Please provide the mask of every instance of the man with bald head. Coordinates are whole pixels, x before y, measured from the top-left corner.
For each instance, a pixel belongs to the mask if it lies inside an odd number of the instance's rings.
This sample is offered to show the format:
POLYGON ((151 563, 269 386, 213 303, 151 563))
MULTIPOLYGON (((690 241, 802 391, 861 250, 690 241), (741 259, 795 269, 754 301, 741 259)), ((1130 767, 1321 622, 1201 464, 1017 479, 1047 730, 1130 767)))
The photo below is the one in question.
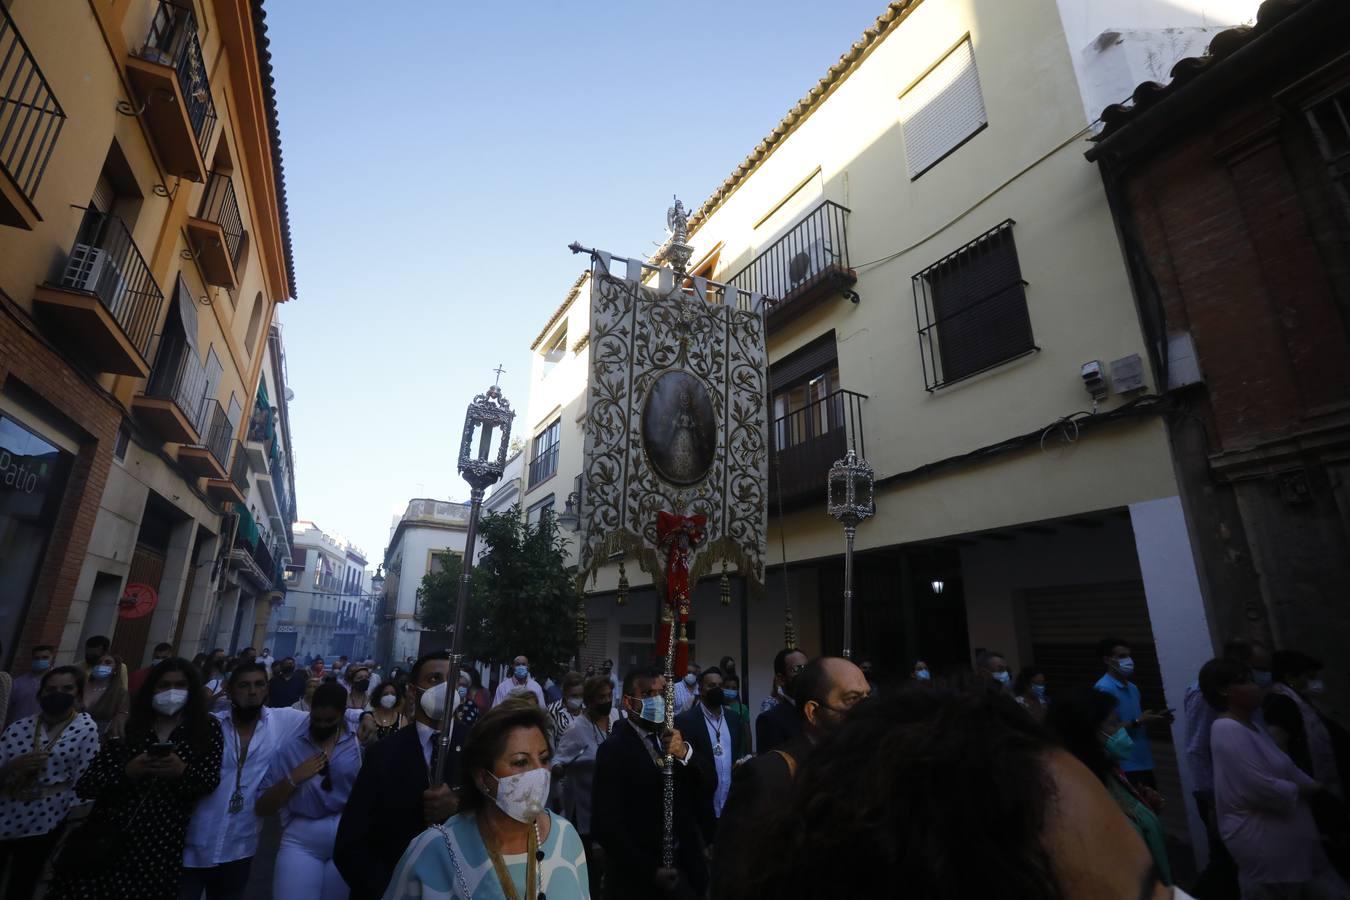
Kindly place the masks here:
POLYGON ((780 747, 764 752, 736 768, 718 824, 713 873, 713 897, 730 896, 724 893, 725 887, 738 880, 734 872, 744 855, 739 846, 755 833, 769 814, 790 793, 798 767, 810 754, 815 745, 841 726, 847 713, 870 694, 870 686, 862 670, 847 659, 836 657, 821 657, 807 663, 793 681, 793 697, 802 732, 780 747))
POLYGON ((514 658, 510 676, 499 684, 493 702, 494 708, 513 696, 533 695, 541 708, 546 708, 544 692, 538 683, 531 677, 528 658, 522 655, 514 658))

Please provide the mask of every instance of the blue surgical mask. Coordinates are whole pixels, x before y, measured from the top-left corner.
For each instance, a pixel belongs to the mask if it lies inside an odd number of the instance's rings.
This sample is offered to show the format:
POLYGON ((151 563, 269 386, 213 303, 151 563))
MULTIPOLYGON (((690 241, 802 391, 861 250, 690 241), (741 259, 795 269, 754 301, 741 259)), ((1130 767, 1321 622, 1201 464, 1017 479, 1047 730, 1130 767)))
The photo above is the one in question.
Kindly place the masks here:
POLYGON ((661 723, 665 721, 665 696, 643 698, 640 716, 643 720, 654 723, 661 723))
POLYGON ((726 701, 733 702, 738 699, 738 691, 735 689, 729 689, 723 688, 723 696, 726 701))
POLYGON ((697 682, 697 676, 692 672, 686 674, 683 679, 686 686, 693 688, 697 682))
POLYGON ((105 679, 110 677, 112 673, 112 666, 108 665, 99 665, 94 667, 91 674, 95 679, 105 679))
POLYGON ((1001 672, 992 673, 992 678, 1002 684, 1008 683, 1010 678, 1009 674, 1006 670, 1001 672))
POLYGON ((1122 726, 1105 741, 1105 750, 1112 759, 1118 762, 1122 762, 1128 759, 1132 752, 1134 744, 1133 740, 1124 727, 1122 726))
POLYGON ((1135 669, 1135 663, 1131 657, 1127 657, 1116 660, 1116 667, 1120 673, 1127 676, 1132 675, 1135 669))
POLYGON ((463 685, 459 685, 457 689, 458 694, 461 700, 467 697, 468 687, 463 685))
POLYGON ((51 659, 32 660, 32 671, 37 672, 44 672, 51 668, 51 659))
POLYGON ((1031 687, 1032 692, 1040 699, 1044 700, 1046 696, 1046 685, 1033 683, 1031 687))
POLYGON ((931 674, 929 670, 925 669, 923 670, 917 670, 915 673, 915 679, 927 681, 931 679, 931 674))
POLYGON ((518 665, 514 667, 513 673, 515 678, 520 679, 526 679, 529 675, 528 667, 524 665, 518 665))

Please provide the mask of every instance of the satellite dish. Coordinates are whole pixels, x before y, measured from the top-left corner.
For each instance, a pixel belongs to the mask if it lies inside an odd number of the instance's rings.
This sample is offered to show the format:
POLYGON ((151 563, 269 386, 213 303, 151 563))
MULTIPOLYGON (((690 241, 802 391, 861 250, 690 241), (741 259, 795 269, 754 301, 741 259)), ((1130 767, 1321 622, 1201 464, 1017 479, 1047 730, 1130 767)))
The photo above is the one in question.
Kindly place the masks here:
POLYGON ((285 399, 289 402, 293 401, 295 397, 294 391, 288 387, 287 387, 285 391, 285 399))

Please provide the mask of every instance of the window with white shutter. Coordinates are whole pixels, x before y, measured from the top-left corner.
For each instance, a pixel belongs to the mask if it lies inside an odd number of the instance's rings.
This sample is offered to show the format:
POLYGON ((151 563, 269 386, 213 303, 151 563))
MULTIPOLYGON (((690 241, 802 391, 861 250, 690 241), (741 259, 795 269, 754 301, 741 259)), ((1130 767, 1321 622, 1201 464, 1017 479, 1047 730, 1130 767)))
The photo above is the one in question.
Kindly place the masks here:
POLYGON ((968 36, 921 78, 900 96, 900 117, 910 179, 915 179, 931 168, 986 126, 987 119, 971 42, 968 36))

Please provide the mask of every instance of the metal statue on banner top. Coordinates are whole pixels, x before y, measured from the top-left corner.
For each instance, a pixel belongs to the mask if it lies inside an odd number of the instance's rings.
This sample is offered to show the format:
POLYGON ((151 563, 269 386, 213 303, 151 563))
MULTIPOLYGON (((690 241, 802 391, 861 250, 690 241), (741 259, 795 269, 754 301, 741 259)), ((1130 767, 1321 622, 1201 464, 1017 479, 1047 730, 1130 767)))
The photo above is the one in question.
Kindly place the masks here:
MULTIPOLYGON (((673 728, 675 679, 687 669, 691 589, 719 563, 725 582, 728 565, 740 573, 755 596, 764 590, 768 489, 767 359, 762 296, 686 272, 694 249, 689 243, 688 213, 677 197, 667 212, 668 240, 650 263, 572 244, 573 252, 590 254, 590 362, 579 517, 580 557, 577 586, 579 591, 610 561, 620 563, 619 603, 627 592, 623 563, 633 559, 649 576, 662 601, 657 651, 663 657, 666 680, 666 728, 673 728), (626 266, 622 278, 610 270, 616 263, 626 266)), ((663 762, 663 864, 673 866, 673 761, 668 753, 663 762)))

